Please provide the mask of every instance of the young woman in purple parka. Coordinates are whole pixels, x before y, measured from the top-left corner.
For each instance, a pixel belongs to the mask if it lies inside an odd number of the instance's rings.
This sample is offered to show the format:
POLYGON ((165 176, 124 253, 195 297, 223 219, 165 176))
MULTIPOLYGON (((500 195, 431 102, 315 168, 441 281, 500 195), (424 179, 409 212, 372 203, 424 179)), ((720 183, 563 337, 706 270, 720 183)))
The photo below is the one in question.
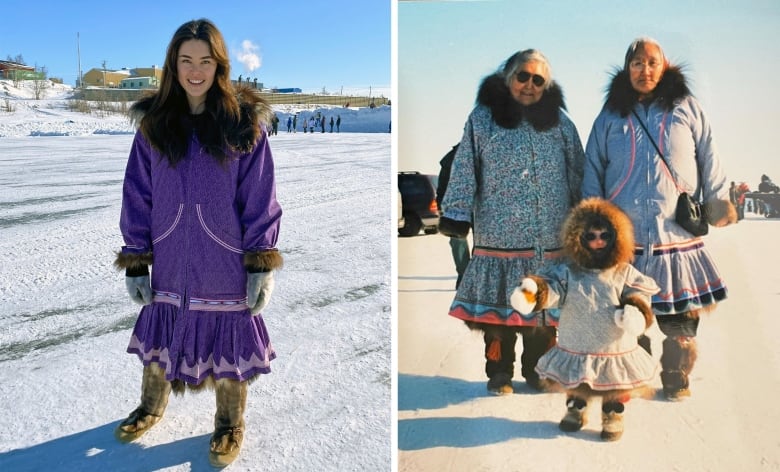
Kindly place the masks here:
POLYGON ((229 58, 223 37, 212 22, 202 19, 185 23, 175 32, 167 51, 160 90, 134 104, 131 110, 139 129, 132 145, 125 174, 120 225, 125 243, 114 264, 126 272, 126 285, 131 298, 142 306, 127 350, 143 361, 141 404, 115 429, 118 440, 125 442, 137 439, 162 418, 171 391, 182 394, 186 386, 196 390, 206 386, 216 389, 215 429, 210 442, 210 463, 222 467, 233 461, 241 448, 248 382, 260 374, 267 374, 275 355, 260 311, 267 305, 274 286, 273 272, 283 263, 276 247, 282 211, 275 197, 274 167, 266 131, 271 109, 249 88, 234 89, 231 83, 229 58))

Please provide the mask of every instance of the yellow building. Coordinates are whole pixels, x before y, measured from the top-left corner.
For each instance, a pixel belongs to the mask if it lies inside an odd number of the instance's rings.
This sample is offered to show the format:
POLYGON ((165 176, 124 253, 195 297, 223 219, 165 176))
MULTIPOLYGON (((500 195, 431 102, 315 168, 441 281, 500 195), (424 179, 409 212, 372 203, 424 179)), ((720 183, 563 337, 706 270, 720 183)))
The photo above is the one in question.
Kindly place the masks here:
POLYGON ((159 84, 162 76, 162 68, 154 66, 147 68, 141 68, 113 70, 98 68, 91 69, 83 75, 83 86, 119 88, 124 79, 132 78, 149 77, 154 79, 149 81, 154 84, 159 84))

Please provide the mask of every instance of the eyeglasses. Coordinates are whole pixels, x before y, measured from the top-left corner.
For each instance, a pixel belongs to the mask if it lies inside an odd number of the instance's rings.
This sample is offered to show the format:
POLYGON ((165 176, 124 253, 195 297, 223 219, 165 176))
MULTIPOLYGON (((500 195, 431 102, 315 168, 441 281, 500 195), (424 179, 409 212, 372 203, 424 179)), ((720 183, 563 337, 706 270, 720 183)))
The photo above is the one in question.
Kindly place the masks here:
POLYGON ((601 239, 603 241, 608 242, 612 240, 613 236, 612 232, 608 231, 603 231, 599 233, 591 232, 584 233, 582 237, 585 241, 591 242, 597 239, 601 239))
POLYGON ((516 78, 519 83, 526 83, 530 79, 532 79, 533 84, 538 87, 544 86, 545 82, 545 78, 540 75, 536 74, 532 74, 525 71, 521 71, 516 74, 516 78))

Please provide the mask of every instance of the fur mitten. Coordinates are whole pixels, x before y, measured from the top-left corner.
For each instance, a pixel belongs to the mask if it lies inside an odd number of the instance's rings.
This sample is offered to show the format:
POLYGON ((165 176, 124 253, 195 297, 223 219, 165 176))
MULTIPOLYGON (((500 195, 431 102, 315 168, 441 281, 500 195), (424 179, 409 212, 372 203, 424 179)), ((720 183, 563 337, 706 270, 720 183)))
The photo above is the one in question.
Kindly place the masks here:
POLYGON ((510 298, 511 305, 522 314, 527 314, 532 312, 536 304, 536 295, 538 288, 534 280, 529 278, 524 278, 521 283, 513 292, 510 298))
POLYGON ((736 223, 738 221, 736 208, 729 200, 710 200, 705 205, 705 212, 709 224, 715 227, 721 227, 736 223))
POLYGON ((445 217, 440 217, 438 227, 439 233, 450 237, 463 238, 467 237, 471 227, 470 222, 455 220, 445 217))
POLYGON ((253 316, 258 315, 268 304, 275 285, 272 271, 267 272, 256 272, 247 274, 247 303, 253 316))
POLYGON ((129 276, 125 278, 126 286, 128 293, 133 301, 143 306, 151 303, 153 296, 150 283, 150 275, 142 275, 140 276, 129 276))
POLYGON ((510 298, 510 303, 513 308, 523 315, 542 310, 547 301, 548 285, 541 277, 531 275, 522 279, 520 285, 514 289, 510 298))
POLYGON ((644 333, 646 326, 645 318, 638 308, 632 305, 626 305, 624 308, 615 310, 614 319, 616 325, 624 330, 629 335, 636 337, 644 333))

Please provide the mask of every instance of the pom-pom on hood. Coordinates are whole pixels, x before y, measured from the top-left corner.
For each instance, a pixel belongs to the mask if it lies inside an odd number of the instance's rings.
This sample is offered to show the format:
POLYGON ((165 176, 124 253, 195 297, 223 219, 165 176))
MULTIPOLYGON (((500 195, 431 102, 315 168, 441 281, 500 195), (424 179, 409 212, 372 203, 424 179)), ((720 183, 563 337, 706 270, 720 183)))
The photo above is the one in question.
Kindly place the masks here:
POLYGON ((600 198, 594 197, 583 200, 571 210, 562 228, 561 237, 565 252, 575 264, 586 269, 604 269, 616 266, 621 263, 629 263, 633 261, 635 247, 633 226, 629 218, 622 210, 612 203, 600 198), (582 236, 591 228, 598 228, 612 231, 614 236, 602 253, 596 253, 587 248, 582 236))

